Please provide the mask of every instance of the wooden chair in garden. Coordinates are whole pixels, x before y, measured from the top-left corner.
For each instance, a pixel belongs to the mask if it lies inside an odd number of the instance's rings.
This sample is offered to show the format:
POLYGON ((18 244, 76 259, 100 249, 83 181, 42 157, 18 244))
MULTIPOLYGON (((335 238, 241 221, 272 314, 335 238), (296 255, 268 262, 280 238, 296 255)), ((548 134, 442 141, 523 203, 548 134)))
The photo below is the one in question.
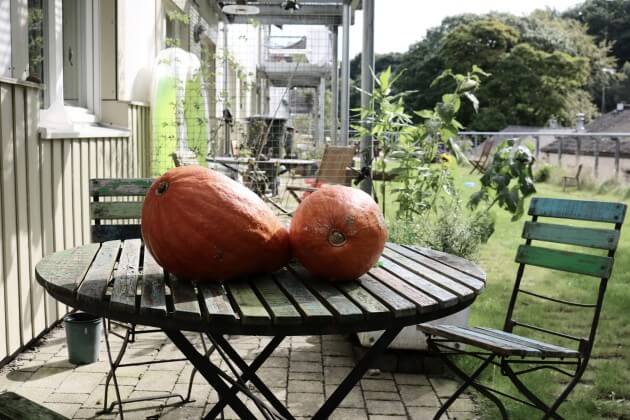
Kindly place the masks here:
MULTIPOLYGON (((140 222, 143 200, 153 180, 149 178, 127 179, 90 179, 89 191, 91 199, 90 204, 90 212, 93 223, 91 227, 91 242, 101 242, 141 238, 141 227, 140 222)), ((134 398, 123 400, 120 396, 116 374, 116 370, 121 367, 138 365, 139 363, 121 363, 129 343, 135 343, 137 335, 162 331, 158 329, 147 329, 137 330, 135 324, 126 324, 106 319, 104 335, 111 369, 107 375, 103 405, 105 412, 110 412, 117 403, 121 414, 123 413, 122 405, 126 403, 175 397, 180 398, 182 402, 190 401, 194 372, 190 379, 187 397, 174 393, 162 393, 146 397, 134 398), (119 353, 115 359, 112 354, 108 337, 110 333, 124 340, 119 353), (108 406, 108 386, 113 379, 117 401, 108 406), (126 331, 122 335, 111 329, 112 323, 126 331)), ((187 361, 185 357, 174 359, 165 359, 143 362, 139 364, 148 364, 187 361)), ((151 283, 141 284, 144 289, 142 295, 151 296, 151 283)), ((208 354, 203 336, 200 336, 204 350, 208 354)))
MULTIPOLYGON (((506 397, 540 410, 544 413, 543 418, 561 418, 557 413, 558 408, 577 384, 584 373, 591 356, 607 284, 612 272, 620 231, 626 212, 626 204, 619 203, 543 198, 533 198, 529 210, 532 220, 525 223, 523 231, 524 244, 517 249, 516 260, 519 265, 504 325, 502 330, 480 327, 462 327, 447 325, 419 325, 419 329, 427 334, 429 349, 439 352, 441 358, 464 382, 433 417, 437 420, 470 385, 496 404, 505 420, 508 414, 498 396, 506 397), (566 300, 556 295, 548 296, 528 286, 524 274, 529 266, 541 267, 581 277, 579 281, 599 279, 596 298, 589 302, 577 302, 566 300), (590 312, 590 329, 581 332, 552 330, 544 326, 515 319, 515 307, 524 294, 530 301, 526 308, 528 312, 537 310, 531 300, 571 307, 578 307, 590 312), (524 374, 547 369, 566 375, 569 379, 563 391, 549 404, 532 392, 521 378, 524 374), (491 388, 476 380, 490 364, 499 367, 502 374, 508 377, 522 395, 518 397, 491 388), (470 376, 448 358, 454 355, 468 355, 483 361, 470 376), (565 221, 577 221, 600 222, 597 227, 576 226, 565 221), (464 343, 478 349, 463 350, 453 343, 464 343), (563 248, 538 245, 538 242, 558 244, 563 248), (561 219, 562 224, 547 222, 547 218, 561 219), (517 328, 530 334, 518 335, 513 331, 517 328), (538 335, 536 339, 531 337, 532 332, 538 335), (542 342, 538 337, 547 337, 542 342), (582 252, 586 247, 589 252, 582 252)), ((562 277, 556 277, 557 289, 570 287, 561 283, 562 277)), ((541 308, 538 313, 544 314, 545 309, 541 308)), ((581 283, 576 282, 573 287, 579 287, 581 283)), ((567 324, 576 324, 567 320, 567 324)))
POLYGON ((355 150, 354 146, 326 146, 317 172, 313 181, 313 187, 287 185, 286 190, 300 203, 302 198, 296 193, 301 192, 313 192, 317 190, 317 186, 324 184, 337 184, 351 186, 353 159, 355 154, 355 150))
POLYGON ((171 154, 175 167, 195 165, 199 165, 196 153, 190 150, 179 150, 171 154))
POLYGON ((495 145, 495 141, 492 139, 487 139, 482 143, 480 154, 478 158, 469 160, 472 166, 470 173, 471 174, 477 171, 480 173, 484 173, 487 167, 490 162, 490 155, 494 145, 495 145))
POLYGON ((582 164, 579 164, 576 172, 575 176, 565 176, 564 175, 562 184, 563 190, 564 191, 565 191, 567 187, 574 185, 575 185, 578 190, 580 189, 580 176, 583 166, 582 164))

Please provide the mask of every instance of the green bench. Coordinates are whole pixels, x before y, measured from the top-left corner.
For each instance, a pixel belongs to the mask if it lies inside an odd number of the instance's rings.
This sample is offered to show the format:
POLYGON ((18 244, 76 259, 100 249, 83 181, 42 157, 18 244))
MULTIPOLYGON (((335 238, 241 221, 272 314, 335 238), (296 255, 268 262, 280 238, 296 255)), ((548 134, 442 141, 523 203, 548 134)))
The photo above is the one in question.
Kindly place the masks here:
POLYGON ((18 394, 11 392, 5 392, 0 394, 0 419, 5 420, 22 420, 26 419, 49 420, 68 420, 68 418, 57 413, 18 394))

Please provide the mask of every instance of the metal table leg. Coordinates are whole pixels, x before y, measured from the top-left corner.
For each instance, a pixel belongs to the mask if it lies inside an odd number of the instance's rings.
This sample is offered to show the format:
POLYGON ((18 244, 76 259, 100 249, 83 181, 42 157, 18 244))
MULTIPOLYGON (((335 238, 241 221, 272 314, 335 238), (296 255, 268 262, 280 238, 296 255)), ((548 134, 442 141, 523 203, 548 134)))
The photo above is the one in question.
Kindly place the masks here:
MULTIPOLYGON (((225 352, 227 356, 235 363, 242 373, 238 380, 243 386, 246 382, 250 381, 280 415, 287 419, 292 419, 293 417, 282 403, 277 399, 273 393, 255 373, 268 358, 283 340, 285 336, 279 336, 275 337, 268 343, 260 354, 255 358, 253 362, 249 365, 243 360, 237 352, 222 335, 210 335, 215 345, 225 352)), ((215 418, 225 406, 228 403, 222 398, 204 418, 210 419, 215 418)), ((235 395, 238 391, 238 387, 234 386, 228 392, 235 395)))
POLYGON ((328 418, 339 405, 352 389, 362 378, 365 373, 372 365, 375 359, 385 351, 390 343, 395 339, 403 327, 397 327, 385 331, 357 364, 343 381, 320 408, 313 417, 314 420, 324 420, 328 418))
POLYGON ((257 420, 251 411, 237 398, 236 394, 231 393, 227 385, 221 377, 223 372, 213 364, 209 359, 205 359, 182 333, 178 330, 165 330, 165 332, 172 341, 217 392, 219 395, 220 399, 225 399, 227 403, 241 419, 248 420, 257 420))

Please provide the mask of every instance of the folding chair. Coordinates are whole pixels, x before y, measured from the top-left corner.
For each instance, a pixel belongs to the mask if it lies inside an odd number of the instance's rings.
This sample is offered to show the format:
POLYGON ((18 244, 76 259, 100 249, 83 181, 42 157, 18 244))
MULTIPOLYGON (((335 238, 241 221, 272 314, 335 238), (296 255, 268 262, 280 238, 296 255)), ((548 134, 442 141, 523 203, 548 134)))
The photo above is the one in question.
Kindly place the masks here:
MULTIPOLYGON (((470 385, 496 404, 503 418, 507 419, 507 411, 497 395, 509 398, 542 411, 544 419, 561 417, 556 411, 580 380, 588 364, 592 351, 607 284, 613 268, 614 257, 626 211, 626 205, 622 203, 599 202, 544 198, 533 198, 529 210, 532 220, 525 223, 522 235, 526 242, 517 251, 516 260, 519 264, 515 283, 502 330, 480 327, 461 327, 446 325, 421 325, 417 328, 427 334, 429 349, 437 352, 446 365, 464 382, 444 404, 433 419, 438 419, 470 385), (554 330, 514 319, 515 307, 521 295, 528 295, 530 299, 581 308, 592 313, 592 320, 588 335, 554 330), (594 303, 569 301, 553 296, 547 296, 524 286, 522 280, 527 266, 535 266, 599 279, 598 293, 594 303), (547 369, 566 375, 570 378, 564 390, 549 404, 533 393, 521 379, 521 375, 537 371, 547 369), (514 396, 492 388, 477 381, 482 372, 491 365, 498 366, 525 398, 514 396), (451 361, 448 355, 466 355, 480 359, 483 363, 469 376, 451 361), (544 222, 538 222, 540 217, 607 223, 604 227, 597 228, 544 222), (535 331, 538 336, 555 338, 556 344, 513 333, 516 327, 528 331, 535 331), (549 242, 562 245, 563 249, 533 246, 532 241, 549 242), (463 343, 482 350, 470 351, 458 348, 454 343, 463 343), (568 247, 593 248, 587 253, 563 250, 568 247), (593 249, 606 251, 608 255, 593 255, 593 249), (572 343, 569 348, 559 344, 572 343)), ((528 311, 535 310, 530 303, 528 311)))
POLYGON ((563 178, 562 187, 564 192, 568 186, 575 185, 578 191, 579 189, 580 191, 580 177, 583 166, 582 164, 579 164, 576 172, 575 176, 563 176, 563 178))
POLYGON ((355 146, 331 146, 327 145, 324 151, 321 162, 313 182, 313 187, 308 187, 287 185, 286 189, 299 203, 303 199, 296 193, 301 192, 312 192, 316 191, 318 186, 324 184, 339 184, 349 186, 351 185, 353 160, 355 153, 355 146))
POLYGON ((470 173, 472 175, 476 170, 480 173, 484 173, 486 171, 487 167, 490 162, 490 155, 495 143, 495 139, 487 139, 482 143, 480 154, 478 158, 469 160, 472 166, 470 173))
MULTIPOLYGON (((91 227, 91 241, 96 242, 141 238, 140 219, 143 199, 151 185, 153 180, 149 178, 127 179, 115 178, 113 179, 90 179, 89 191, 91 199, 90 206, 91 219, 95 222, 91 227)), ((185 357, 170 359, 164 359, 142 362, 123 363, 123 358, 130 343, 135 343, 137 335, 163 331, 159 329, 148 329, 138 330, 135 324, 123 323, 104 319, 104 335, 110 366, 110 370, 106 378, 103 408, 104 413, 111 412, 116 404, 119 406, 120 415, 123 419, 123 404, 135 402, 177 397, 183 402, 190 402, 193 381, 196 370, 192 372, 186 397, 180 394, 167 392, 158 394, 152 396, 126 399, 121 399, 116 372, 118 368, 143 364, 149 365, 159 363, 165 363, 187 361, 185 357), (122 339, 122 344, 118 355, 114 358, 112 354, 109 338, 109 333, 122 339), (116 401, 108 405, 108 386, 113 379, 116 401), (112 324, 123 329, 124 333, 120 334, 111 328, 112 324)), ((202 334, 200 334, 204 352, 208 357, 215 347, 207 348, 202 334)))

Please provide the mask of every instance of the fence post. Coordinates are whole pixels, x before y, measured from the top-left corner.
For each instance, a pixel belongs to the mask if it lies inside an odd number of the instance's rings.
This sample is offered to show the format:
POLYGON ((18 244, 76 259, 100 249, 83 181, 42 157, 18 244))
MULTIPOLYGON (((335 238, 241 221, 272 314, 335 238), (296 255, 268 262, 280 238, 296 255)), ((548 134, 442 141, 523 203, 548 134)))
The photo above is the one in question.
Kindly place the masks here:
POLYGON ((594 159, 595 157, 594 166, 594 177, 598 179, 599 159, 599 149, 600 137, 595 137, 594 140, 595 140, 594 149, 594 159))
POLYGON ((576 140, 577 140, 576 147, 576 166, 579 165, 580 161, 581 151, 581 137, 577 137, 576 140))
POLYGON ((563 144, 563 137, 560 137, 559 140, 558 160, 558 166, 561 167, 562 167, 562 162, 563 144))
POLYGON ((619 138, 614 138, 615 144, 615 177, 618 178, 619 176, 619 171, 620 167, 619 163, 620 157, 620 143, 619 138))
POLYGON ((539 160, 540 152, 540 137, 538 136, 534 136, 535 144, 535 156, 536 160, 539 160))

